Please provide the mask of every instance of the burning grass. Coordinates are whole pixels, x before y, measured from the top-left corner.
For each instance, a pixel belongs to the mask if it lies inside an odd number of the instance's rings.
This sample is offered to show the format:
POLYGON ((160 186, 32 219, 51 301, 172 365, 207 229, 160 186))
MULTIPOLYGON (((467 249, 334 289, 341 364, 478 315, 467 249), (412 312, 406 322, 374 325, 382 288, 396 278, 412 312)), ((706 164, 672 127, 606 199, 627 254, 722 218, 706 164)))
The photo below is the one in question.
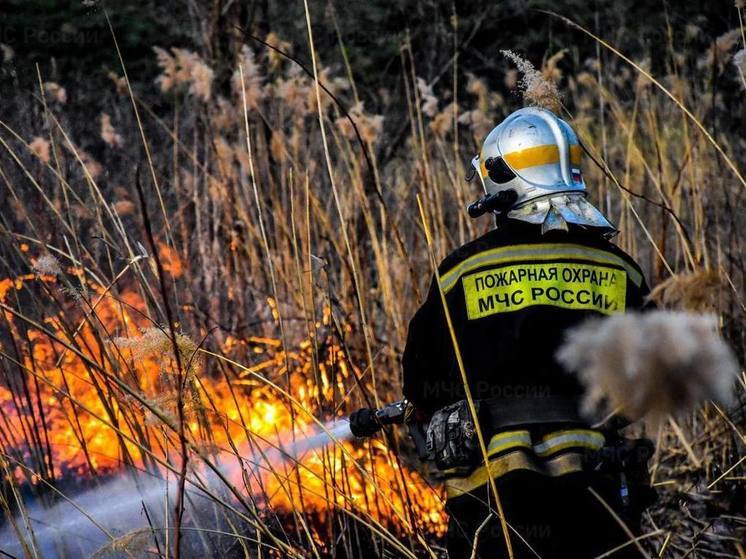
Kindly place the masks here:
MULTIPOLYGON (((96 535, 86 549, 97 557, 206 555, 324 557, 439 556, 446 523, 441 490, 416 468, 409 441, 397 430, 369 442, 328 439, 345 434, 338 421, 357 407, 400 398, 399 356, 406 338, 406 325, 429 283, 428 253, 413 199, 419 194, 438 257, 486 230, 490 223, 469 221, 461 209, 475 194, 460 175, 489 128, 512 108, 478 76, 465 75, 464 97, 457 99, 441 82, 423 79, 410 43, 401 43, 403 94, 360 95, 351 68, 341 77, 314 54, 311 71, 327 87, 324 91, 294 62, 274 51, 241 44, 227 74, 212 67, 206 55, 167 46, 155 50, 161 74, 151 84, 168 108, 156 109, 130 89, 123 72, 111 72, 111 106, 96 107, 95 133, 87 137, 65 110, 74 85, 40 80, 40 91, 28 93, 27 120, 0 123, 0 184, 6 204, 0 225, 0 441, 4 478, 0 500, 6 515, 5 533, 19 557, 81 556, 64 548, 64 536, 39 526, 45 514, 86 517, 66 499, 78 500, 95 510, 85 521, 96 535), (134 506, 135 525, 95 526, 96 517, 110 518, 100 499, 134 506)), ((743 55, 721 64, 737 45, 737 34, 712 57, 702 57, 702 69, 679 65, 663 81, 676 93, 674 102, 620 60, 587 59, 579 73, 563 77, 557 52, 538 70, 513 54, 510 58, 530 74, 521 82, 529 101, 556 103, 561 79, 564 105, 574 108, 574 123, 591 155, 614 170, 584 162, 584 174, 601 209, 620 226, 620 244, 644 265, 659 304, 713 312, 741 357, 744 349, 742 242, 742 179, 721 164, 723 155, 743 166, 735 137, 718 144, 698 126, 720 101, 708 75, 741 70, 743 55)), ((660 556, 744 556, 743 385, 730 410, 709 404, 659 430, 652 475, 663 499, 647 516, 649 551, 660 556)), ((290 50, 274 33, 266 42, 290 50)))
MULTIPOLYGON (((330 313, 324 313, 317 325, 317 337, 285 351, 279 339, 249 336, 240 340, 229 336, 217 353, 201 349, 183 333, 177 333, 175 346, 165 328, 149 325, 144 304, 138 294, 124 290, 117 298, 103 294, 99 285, 88 283, 89 297, 47 319, 39 330, 26 333, 29 342, 14 361, 27 375, 15 380, 33 385, 3 387, 2 435, 15 483, 39 485, 42 479, 52 482, 71 476, 83 479, 110 475, 129 468, 160 477, 174 474, 172 463, 177 459, 178 431, 167 427, 178 425, 178 405, 182 405, 187 438, 193 448, 197 471, 205 471, 200 459, 221 463, 227 480, 273 517, 291 521, 296 511, 313 520, 309 534, 321 551, 331 551, 324 541, 330 516, 344 510, 399 535, 403 526, 433 536, 443 535, 444 525, 441 493, 404 465, 379 440, 363 445, 339 441, 340 448, 305 443, 325 428, 315 418, 330 426, 343 415, 335 399, 350 392, 362 374, 329 332, 330 313), (218 358, 223 375, 204 375, 204 362, 218 358), (99 302, 76 330, 82 308, 93 307, 93 299, 99 302), (282 390, 271 381, 285 375, 291 383, 282 390), (251 364, 241 367, 234 359, 251 364)), ((56 276, 5 280, 4 305, 11 290, 17 293, 37 289, 35 282, 44 282, 46 289, 58 290, 56 276)), ((10 312, 6 322, 14 339, 23 339, 17 316, 10 312)), ((137 507, 125 512, 137 515, 137 507)))

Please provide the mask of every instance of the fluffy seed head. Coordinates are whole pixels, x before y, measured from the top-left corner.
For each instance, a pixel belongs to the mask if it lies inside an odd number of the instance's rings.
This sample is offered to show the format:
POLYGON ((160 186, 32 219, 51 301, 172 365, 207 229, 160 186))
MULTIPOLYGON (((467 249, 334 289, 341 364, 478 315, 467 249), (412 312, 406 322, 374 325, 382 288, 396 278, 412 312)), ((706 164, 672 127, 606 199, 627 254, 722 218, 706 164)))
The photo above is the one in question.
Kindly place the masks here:
MULTIPOLYGON (((161 328, 154 327, 143 330, 141 336, 132 338, 122 337, 114 337, 111 342, 121 350, 129 350, 133 358, 137 360, 152 356, 158 359, 170 358, 174 351, 171 338, 168 332, 161 328)), ((189 379, 201 369, 202 360, 199 354, 197 345, 188 337, 177 332, 175 337, 176 349, 179 354, 182 365, 186 370, 189 379)))
POLYGON ((247 107, 256 108, 265 95, 264 82, 264 78, 254 52, 249 46, 243 44, 238 59, 238 66, 234 71, 231 82, 233 92, 241 104, 245 95, 247 107))
POLYGON ((32 151, 43 163, 48 164, 50 160, 50 143, 45 139, 41 137, 35 137, 29 146, 32 151))
POLYGON ((107 77, 111 80, 115 87, 117 95, 124 96, 127 92, 127 83, 124 77, 120 76, 114 72, 110 71, 107 73, 107 77))
POLYGON ((431 118, 436 115, 438 107, 438 101, 433 93, 432 86, 428 85, 424 79, 418 77, 416 81, 417 86, 422 102, 421 110, 426 115, 431 118))
POLYGON ((57 259, 52 255, 47 253, 39 257, 33 264, 33 269, 37 274, 57 277, 58 275, 62 274, 62 269, 57 259))
POLYGON ((712 270, 702 270, 691 273, 674 275, 658 285, 651 292, 649 298, 657 304, 659 308, 707 312, 717 311, 727 299, 728 290, 725 279, 719 272, 712 270))
MULTIPOLYGON (((273 32, 269 32, 265 39, 265 42, 288 54, 292 52, 292 44, 288 42, 281 40, 279 36, 273 32)), ((285 57, 273 49, 268 49, 267 54, 270 66, 273 70, 279 68, 285 60, 285 57)))
MULTIPOLYGON (((349 111, 349 115, 355 123, 362 138, 366 143, 373 144, 377 141, 381 134, 383 127, 384 116, 380 115, 372 115, 365 112, 364 105, 362 100, 351 107, 349 111)), ((351 139, 355 137, 354 129, 346 117, 341 117, 335 120, 335 124, 342 132, 347 137, 351 139)))
POLYGON ((707 49, 703 56, 701 56, 697 62, 698 68, 703 69, 715 65, 721 68, 730 58, 729 52, 737 46, 741 39, 741 29, 735 28, 724 33, 717 38, 713 46, 707 49))
POLYGON ((523 76, 518 83, 518 88, 522 93, 524 99, 528 104, 548 109, 558 114, 561 104, 561 99, 556 85, 535 68, 532 63, 509 50, 501 50, 501 53, 508 58, 516 65, 523 76))
POLYGON ((461 114, 458 118, 458 123, 469 125, 472 131, 473 135, 477 138, 483 139, 494 126, 494 121, 487 116, 484 112, 478 109, 467 111, 461 114))
POLYGON ((214 72, 201 58, 198 54, 185 49, 171 48, 171 53, 159 47, 152 48, 156 54, 158 66, 163 70, 156 82, 164 93, 181 85, 187 86, 189 93, 203 101, 208 101, 211 97, 214 72))
POLYGON ((600 319, 592 319, 571 330, 557 354, 558 361, 569 371, 574 371, 586 390, 583 402, 583 411, 592 417, 617 412, 633 420, 644 417, 655 427, 668 415, 677 415, 691 410, 707 400, 715 400, 728 404, 732 398, 734 381, 739 371, 739 365, 732 351, 717 333, 717 316, 668 311, 655 311, 647 313, 633 313, 600 319))
POLYGON ((134 214, 135 210, 135 206, 133 202, 129 200, 119 200, 113 204, 113 209, 116 214, 121 217, 134 214))
POLYGON ((102 140, 110 147, 117 148, 122 146, 123 142, 122 136, 116 132, 116 130, 111 122, 111 117, 106 113, 101 113, 100 119, 101 121, 101 132, 100 132, 102 140))
POLYGON ((441 112, 437 113, 429 124, 430 128, 436 136, 442 139, 451 131, 454 119, 454 114, 458 112, 458 107, 454 103, 450 103, 441 112))
POLYGON ((44 89, 47 94, 52 100, 57 102, 60 104, 65 104, 67 100, 67 93, 65 88, 54 82, 44 82, 44 89))
POLYGON ((103 174, 103 168, 89 153, 79 149, 78 154, 87 172, 94 181, 103 174))
POLYGON ((746 47, 736 52, 733 58, 733 62, 737 70, 740 74, 742 80, 746 81, 746 47))

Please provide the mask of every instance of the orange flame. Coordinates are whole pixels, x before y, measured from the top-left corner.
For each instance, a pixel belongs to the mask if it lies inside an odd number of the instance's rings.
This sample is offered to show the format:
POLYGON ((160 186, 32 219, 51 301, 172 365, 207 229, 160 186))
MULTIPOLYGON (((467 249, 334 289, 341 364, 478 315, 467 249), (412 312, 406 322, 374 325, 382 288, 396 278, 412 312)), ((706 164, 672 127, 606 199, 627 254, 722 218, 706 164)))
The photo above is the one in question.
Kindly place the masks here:
MULTIPOLYGON (((361 374, 333 340, 306 340, 291 350, 283 350, 281 340, 259 337, 227 338, 218 352, 236 360, 261 358, 249 370, 272 379, 290 379, 284 388, 300 406, 290 406, 288 398, 247 370, 218 378, 201 374, 191 365, 197 358, 196 347, 183 336, 177 338, 177 347, 187 379, 184 401, 188 438, 210 455, 235 460, 234 447, 242 457, 253 457, 260 465, 245 469, 231 481, 246 491, 264 493, 267 507, 286 512, 298 511, 324 519, 335 507, 351 510, 400 533, 408 526, 439 536, 445 532, 442 493, 430 487, 417 473, 401 465, 391 451, 378 439, 362 444, 349 443, 304 452, 297 462, 260 458, 275 447, 288 447, 295 440, 320 431, 310 414, 321 415, 341 399, 361 374)), ((64 344, 42 331, 22 328, 21 320, 6 312, 11 333, 21 351, 19 367, 24 373, 0 386, 0 441, 8 453, 10 449, 42 477, 85 476, 117 471, 127 464, 140 468, 155 468, 150 452, 164 458, 177 447, 177 440, 155 415, 159 414, 176 423, 175 359, 170 334, 153 328, 144 318, 147 306, 135 291, 124 291, 116 300, 92 283, 89 300, 82 297, 79 312, 65 312, 45 320, 44 326, 64 344), (76 316, 75 328, 70 329, 70 316, 76 316)), ((33 279, 55 284, 56 278, 31 276, 0 280, 0 303, 33 279)), ((39 481, 18 469, 15 474, 30 483, 39 481)), ((174 276, 181 273, 180 265, 169 270, 174 276)), ((318 327, 329 321, 328 312, 318 327)))
POLYGON ((183 268, 181 260, 175 250, 167 244, 158 242, 158 253, 163 269, 175 279, 181 277, 183 273, 183 268))

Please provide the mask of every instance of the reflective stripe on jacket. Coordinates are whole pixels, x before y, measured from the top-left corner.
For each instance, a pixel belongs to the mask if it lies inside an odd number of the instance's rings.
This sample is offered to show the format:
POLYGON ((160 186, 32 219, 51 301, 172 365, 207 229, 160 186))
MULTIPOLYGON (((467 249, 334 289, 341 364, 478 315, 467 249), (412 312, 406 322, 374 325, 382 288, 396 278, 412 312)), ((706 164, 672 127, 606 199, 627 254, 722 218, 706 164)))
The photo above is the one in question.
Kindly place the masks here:
MULTIPOLYGON (((588 430, 559 431, 546 440, 533 440, 527 430, 530 426, 563 423, 551 409, 553 402, 579 402, 583 389, 575 377, 566 373, 554 357, 568 330, 586 319, 642 308, 649 291, 641 269, 631 257, 595 232, 577 227, 541 234, 540 226, 510 220, 502 226, 452 252, 440 265, 438 272, 473 398, 490 402, 490 406, 505 410, 508 417, 521 416, 514 426, 504 416, 492 432, 489 469, 496 476, 519 468, 558 475, 582 468, 582 453, 603 444, 601 435, 588 430)), ((465 398, 461 377, 437 284, 434 280, 425 300, 411 321, 403 359, 403 394, 419 409, 428 414, 465 398)), ((487 468, 481 467, 465 476, 451 472, 448 482, 448 493, 469 491, 486 480, 487 468)))
MULTIPOLYGON (((620 249, 594 232, 573 228, 570 232, 553 231, 541 236, 540 226, 509 220, 505 225, 461 247, 448 256, 439 267, 439 276, 474 399, 538 400, 538 408, 550 397, 580 398, 581 388, 576 379, 564 371, 554 358, 568 329, 585 319, 641 308, 649 291, 639 266, 620 249)), ((433 280, 426 299, 411 321, 403 359, 404 395, 424 412, 431 412, 464 398, 461 378, 437 285, 433 280)))
MULTIPOLYGON (((498 478, 512 471, 521 470, 531 471, 553 477, 570 473, 582 471, 588 452, 600 451, 606 440, 600 432, 588 429, 563 429, 540 436, 532 435, 529 430, 513 430, 499 433, 492 437, 488 447, 489 469, 493 477, 498 478)), ((454 470, 442 472, 445 477, 445 486, 448 499, 473 491, 487 482, 487 468, 482 464, 467 474, 454 470)))

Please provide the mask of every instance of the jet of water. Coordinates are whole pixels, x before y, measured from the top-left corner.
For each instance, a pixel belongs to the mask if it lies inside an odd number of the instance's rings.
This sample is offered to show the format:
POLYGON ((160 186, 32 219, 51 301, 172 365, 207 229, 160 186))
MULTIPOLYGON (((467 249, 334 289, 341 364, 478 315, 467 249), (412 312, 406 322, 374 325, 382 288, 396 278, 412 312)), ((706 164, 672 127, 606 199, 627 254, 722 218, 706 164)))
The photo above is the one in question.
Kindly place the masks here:
MULTIPOLYGON (((154 526, 163 526, 165 517, 172 509, 177 489, 175 480, 168 481, 150 476, 130 476, 122 475, 93 489, 84 491, 70 498, 72 502, 62 501, 47 509, 38 502, 30 502, 26 506, 30 527, 20 515, 14 520, 26 541, 31 542, 31 529, 39 556, 45 559, 61 556, 85 557, 108 542, 111 536, 116 538, 132 531, 148 527, 148 517, 154 526)), ((327 422, 323 429, 306 435, 295 433, 294 442, 264 449, 263 453, 255 453, 249 458, 243 457, 244 463, 252 464, 264 471, 290 461, 301 461, 310 454, 335 441, 344 441, 353 437, 347 420, 327 422)), ((0 533, 0 550, 15 556, 24 556, 17 533, 8 525, 0 533)), ((222 473, 228 477, 240 473, 241 461, 236 461, 234 455, 225 453, 221 466, 222 473)), ((187 506, 197 506, 205 496, 198 488, 204 483, 190 478, 187 506)), ((217 482, 217 476, 202 474, 201 479, 209 485, 217 482)), ((280 440, 293 439, 287 434, 280 434, 280 440)))

